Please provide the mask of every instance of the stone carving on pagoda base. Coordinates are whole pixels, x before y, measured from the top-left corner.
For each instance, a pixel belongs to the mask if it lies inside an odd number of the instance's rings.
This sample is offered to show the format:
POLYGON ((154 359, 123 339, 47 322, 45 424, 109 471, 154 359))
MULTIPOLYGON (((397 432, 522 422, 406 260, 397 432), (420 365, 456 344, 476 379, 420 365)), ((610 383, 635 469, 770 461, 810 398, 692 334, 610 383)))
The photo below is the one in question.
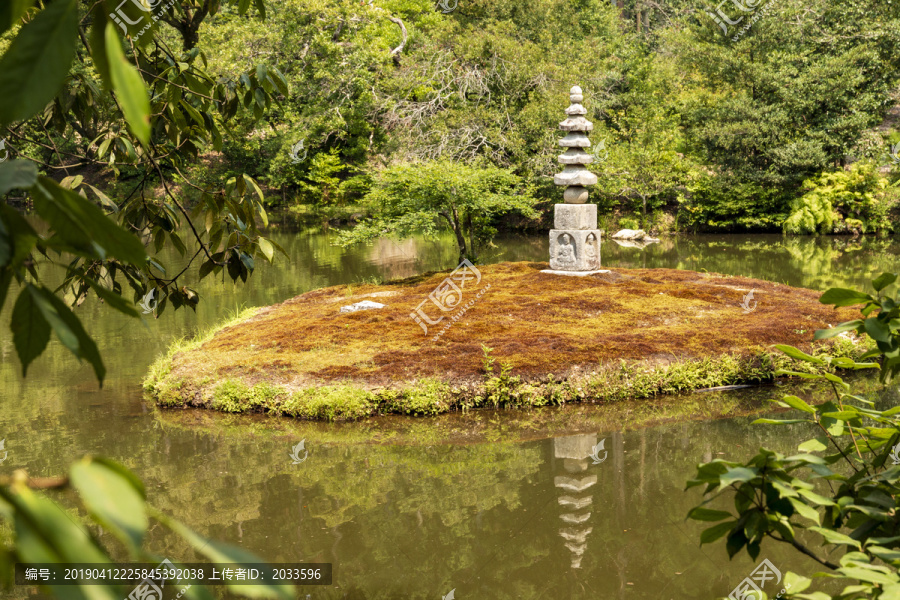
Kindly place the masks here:
POLYGON ((600 268, 599 241, 599 232, 595 230, 559 230, 553 229, 555 236, 550 238, 550 269, 556 271, 596 271, 600 268))
POLYGON ((570 89, 570 105, 566 110, 567 118, 558 125, 567 135, 558 144, 567 150, 559 157, 559 162, 564 166, 563 171, 554 176, 554 184, 565 188, 563 195, 565 203, 554 205, 554 227, 549 233, 550 269, 543 272, 565 275, 585 275, 610 272, 601 270, 600 247, 602 232, 597 229, 597 207, 593 204, 587 204, 589 194, 587 187, 597 183, 597 177, 585 167, 593 162, 593 157, 588 150, 591 146, 587 133, 593 130, 593 124, 585 118, 586 110, 582 105, 583 97, 581 88, 577 86, 570 89))

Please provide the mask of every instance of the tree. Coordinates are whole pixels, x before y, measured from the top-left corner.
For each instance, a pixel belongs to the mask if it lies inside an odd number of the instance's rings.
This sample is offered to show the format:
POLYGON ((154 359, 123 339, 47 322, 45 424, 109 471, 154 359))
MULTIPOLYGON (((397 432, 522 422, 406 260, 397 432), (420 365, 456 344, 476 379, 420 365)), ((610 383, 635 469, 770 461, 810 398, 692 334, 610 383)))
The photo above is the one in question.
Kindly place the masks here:
POLYGON ((450 230, 455 235, 460 259, 476 260, 478 246, 489 243, 496 231, 492 224, 495 218, 515 211, 527 218, 536 218, 537 212, 532 208, 536 201, 528 187, 522 183, 520 178, 506 170, 491 166, 475 167, 447 161, 437 161, 418 164, 407 164, 390 167, 379 173, 366 201, 377 207, 377 216, 359 225, 350 232, 342 234, 341 243, 345 245, 370 241, 385 235, 407 236, 417 232, 431 235, 441 230, 450 230))
POLYGON ((665 134, 670 132, 655 131, 646 127, 639 127, 626 133, 627 138, 610 146, 609 159, 598 165, 603 182, 602 189, 606 194, 616 197, 639 198, 642 218, 642 227, 647 228, 647 210, 649 201, 651 209, 656 209, 675 198, 679 187, 683 185, 687 177, 688 169, 676 150, 672 136, 665 134))
MULTIPOLYGON (((900 50, 900 10, 894 5, 853 2, 839 7, 824 0, 789 0, 758 4, 759 19, 735 42, 736 33, 751 17, 724 33, 709 15, 699 12, 664 36, 663 46, 680 67, 681 115, 690 149, 719 176, 735 184, 751 184, 766 204, 772 191, 780 192, 774 213, 787 213, 789 204, 802 182, 826 169, 843 166, 863 131, 881 122, 889 105, 890 92, 897 86, 900 50)), ((710 220, 734 221, 723 212, 710 220)))

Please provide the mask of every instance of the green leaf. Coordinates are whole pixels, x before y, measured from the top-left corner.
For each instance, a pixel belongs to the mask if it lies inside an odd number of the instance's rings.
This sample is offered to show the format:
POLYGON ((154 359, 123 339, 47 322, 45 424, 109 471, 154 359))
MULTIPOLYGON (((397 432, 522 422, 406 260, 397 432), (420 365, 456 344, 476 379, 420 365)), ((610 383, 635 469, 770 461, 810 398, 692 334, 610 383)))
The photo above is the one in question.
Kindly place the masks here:
POLYGON ((883 273, 872 281, 872 285, 877 292, 879 292, 883 289, 892 284, 897 280, 897 274, 889 273, 883 273))
POLYGON ((900 540, 900 536, 892 536, 890 537, 874 537, 868 538, 867 543, 872 544, 890 544, 899 540, 900 540))
POLYGON ((820 303, 833 305, 837 307, 853 306, 859 304, 871 302, 874 299, 869 295, 853 290, 842 288, 831 288, 824 293, 819 299, 820 303))
POLYGON ((265 21, 266 17, 265 0, 254 0, 255 5, 260 14, 261 19, 265 21))
MULTIPOLYGON (((151 515, 166 527, 187 541, 194 549, 198 553, 208 558, 211 562, 224 565, 238 563, 263 563, 258 557, 242 549, 204 538, 181 523, 153 509, 151 515)), ((252 598, 277 598, 285 600, 294 600, 294 589, 292 585, 271 583, 250 585, 237 585, 229 583, 228 587, 241 593, 240 595, 252 598)))
POLYGON ((836 545, 848 545, 860 549, 860 542, 844 534, 833 530, 820 527, 810 527, 809 530, 816 532, 823 536, 828 543, 836 545))
POLYGON ((107 217, 100 208, 88 200, 73 192, 60 187, 55 181, 45 177, 39 177, 33 191, 34 206, 37 213, 50 224, 56 234, 65 241, 84 251, 99 255, 101 259, 110 255, 130 263, 140 266, 146 262, 147 258, 143 245, 137 237, 121 228, 107 217))
POLYGON ((0 34, 11 28, 23 15, 27 8, 34 5, 34 0, 6 0, 0 4, 0 34))
POLYGON ((34 185, 37 179, 37 167, 35 163, 27 160, 16 159, 4 163, 0 163, 0 195, 4 195, 14 189, 29 189, 34 185))
POLYGON ((790 357, 795 359, 820 365, 825 364, 822 360, 807 354, 794 347, 785 345, 776 345, 775 347, 790 357))
POLYGON ((0 269, 0 311, 3 308, 8 291, 13 278, 12 270, 7 269, 0 269))
POLYGON ((107 55, 109 65, 111 82, 125 117, 133 133, 146 147, 149 143, 150 131, 150 104, 146 88, 143 80, 133 65, 128 62, 122 50, 118 35, 113 24, 109 22, 106 27, 105 36, 107 55))
POLYGON ((28 283, 27 288, 31 295, 34 302, 40 310, 42 315, 56 334, 59 340, 78 358, 87 360, 92 366, 96 376, 101 386, 106 372, 95 343, 87 334, 77 317, 63 302, 50 291, 44 288, 40 288, 28 283))
POLYGON ((843 379, 831 373, 826 372, 822 373, 823 378, 836 384, 842 388, 846 391, 850 391, 850 385, 843 381, 843 379))
POLYGON ((49 324, 42 314, 30 291, 26 288, 21 290, 13 309, 11 322, 10 326, 13 334, 13 341, 22 366, 23 378, 27 373, 27 369, 33 360, 43 352, 49 340, 51 328, 49 324))
MULTIPOLYGON (((0 267, 6 267, 11 262, 14 251, 14 242, 4 221, 0 217, 0 267)), ((9 273, 10 271, 4 269, 4 272, 9 273)), ((2 303, 0 303, 0 307, 2 307, 2 303)))
MULTIPOLYGON (((891 584, 887 584, 882 586, 882 591, 878 598, 880 600, 900 600, 900 583, 895 583, 891 584)), ((866 591, 871 591, 868 587, 866 591)))
POLYGON ((726 523, 720 523, 704 530, 701 534, 701 545, 703 544, 710 543, 720 538, 733 529, 737 522, 733 520, 726 523))
POLYGON ((57 0, 51 3, 30 22, 22 27, 0 61, 0 126, 27 119, 42 111, 61 89, 75 55, 78 26, 78 8, 75 0, 57 0))
MULTIPOLYGON (((749 540, 741 529, 739 528, 728 536, 726 540, 726 548, 729 558, 733 558, 744 546, 748 544, 749 540)), ((748 547, 748 553, 750 550, 748 547)))
POLYGON ((791 395, 787 395, 782 398, 782 402, 793 408, 809 413, 815 414, 815 409, 808 404, 803 400, 798 397, 791 395))
POLYGON ((181 256, 184 256, 187 250, 186 246, 177 233, 173 232, 169 233, 169 238, 175 248, 181 256))
POLYGON ((783 460, 786 462, 798 461, 802 461, 806 463, 814 464, 823 465, 827 464, 823 458, 813 455, 807 454, 800 454, 787 457, 783 460))
POLYGON ((784 376, 797 377, 809 380, 818 380, 823 379, 823 375, 806 373, 782 369, 775 370, 775 376, 779 377, 784 376))
POLYGON ((103 301, 113 308, 123 313, 139 319, 140 315, 133 305, 127 301, 120 295, 100 285, 90 278, 84 279, 103 301))
POLYGON ((718 521, 732 517, 730 512, 718 510, 708 509, 701 507, 694 507, 688 514, 688 518, 700 521, 718 521))
POLYGON ((891 340, 891 332, 887 324, 876 317, 870 317, 864 321, 864 327, 867 334, 877 341, 889 343, 891 340))
POLYGON ((806 423, 811 422, 807 419, 791 419, 781 420, 766 418, 761 418, 753 421, 752 424, 778 424, 782 425, 787 424, 806 423))
MULTIPOLYGON (((884 547, 870 545, 865 549, 870 553, 888 563, 893 563, 896 561, 900 561, 900 550, 896 550, 884 548, 884 547)), ((871 542, 871 538, 867 541, 871 542)))
POLYGON ((89 34, 89 44, 93 65, 100 77, 103 89, 108 92, 112 87, 107 56, 105 31, 109 20, 105 4, 101 3, 93 7, 90 13, 92 22, 89 34))
POLYGON ((12 243, 12 256, 9 262, 13 268, 18 268, 21 264, 30 254, 38 239, 38 235, 21 213, 4 203, 0 203, 0 218, 12 243))
POLYGON ((812 581, 811 579, 789 571, 785 573, 784 580, 784 587, 792 593, 802 592, 807 589, 811 585, 812 581))
POLYGON ((248 254, 244 252, 240 252, 240 260, 248 271, 252 272, 255 268, 255 264, 253 258, 248 254))
POLYGON ((784 498, 792 498, 798 496, 798 492, 791 487, 777 480, 771 480, 770 483, 773 489, 777 491, 779 497, 784 498))
POLYGON ((861 581, 878 584, 894 584, 898 582, 896 576, 890 576, 875 570, 876 567, 851 566, 853 567, 842 567, 837 570, 848 577, 861 581))
POLYGON ((201 280, 214 270, 216 267, 215 263, 209 260, 208 260, 202 264, 199 270, 199 277, 201 280))
POLYGON ((823 451, 827 449, 826 440, 827 442, 827 436, 819 436, 819 437, 806 441, 798 446, 798 450, 805 452, 812 452, 823 451))
POLYGON ((850 421, 861 418, 861 415, 858 411, 848 410, 846 411, 842 411, 822 413, 822 416, 842 421, 850 421))
POLYGON ((100 190, 93 186, 89 184, 84 184, 89 188, 97 195, 102 204, 114 212, 118 212, 119 208, 117 204, 110 199, 107 195, 100 190))
POLYGON ((798 492, 801 496, 814 503, 821 506, 834 506, 835 502, 830 499, 820 495, 812 491, 803 489, 799 489, 798 492))
POLYGON ((269 67, 269 77, 278 92, 287 97, 289 93, 289 88, 287 80, 279 70, 273 67, 269 67))
POLYGON ((744 467, 737 467, 735 468, 728 468, 725 473, 720 476, 719 481, 719 487, 720 489, 728 485, 739 482, 744 482, 749 481, 757 477, 757 473, 752 469, 744 467))
POLYGON ((819 526, 821 523, 818 511, 796 498, 787 498, 798 514, 813 521, 819 526))
POLYGON ((125 468, 120 465, 111 465, 110 461, 98 462, 86 457, 72 466, 70 472, 71 482, 80 495, 86 508, 94 519, 129 547, 134 555, 138 553, 148 526, 143 486, 136 487, 133 479, 122 474, 125 468))
POLYGON ((85 530, 77 524, 76 520, 59 506, 47 498, 36 494, 26 487, 20 486, 14 492, 8 488, 0 488, 0 494, 15 510, 16 553, 23 562, 91 562, 109 564, 110 560, 96 545, 85 530))
POLYGON ((273 260, 274 256, 274 247, 266 238, 260 237, 257 239, 260 250, 271 264, 273 260))
POLYGON ((848 510, 852 508, 867 516, 869 518, 878 521, 886 522, 891 518, 891 514, 888 511, 870 506, 854 504, 850 504, 843 508, 848 510))

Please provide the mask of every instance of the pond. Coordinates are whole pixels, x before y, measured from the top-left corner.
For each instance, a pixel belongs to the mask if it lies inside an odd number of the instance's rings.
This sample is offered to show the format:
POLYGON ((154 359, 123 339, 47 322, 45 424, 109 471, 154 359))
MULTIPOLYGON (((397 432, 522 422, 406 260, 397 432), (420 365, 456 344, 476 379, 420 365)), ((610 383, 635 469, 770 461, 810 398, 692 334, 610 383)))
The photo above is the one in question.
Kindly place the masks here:
MULTIPOLYGON (((99 390, 88 365, 80 365, 55 340, 23 379, 7 327, 0 331, 3 401, 0 405, 0 433, 8 453, 0 472, 23 468, 38 476, 59 474, 83 454, 102 454, 124 463, 145 481, 150 502, 208 536, 244 547, 273 563, 320 562, 333 564, 334 586, 301 588, 301 599, 443 598, 453 589, 457 599, 589 598, 708 599, 727 595, 757 565, 744 554, 729 562, 722 542, 699 547, 701 525, 684 519, 701 494, 696 490, 682 491, 696 464, 719 456, 743 460, 762 446, 789 453, 809 435, 804 429, 749 425, 767 399, 782 393, 774 387, 724 393, 704 393, 604 407, 572 406, 530 412, 482 411, 425 419, 390 417, 355 423, 300 423, 278 417, 226 415, 196 410, 159 411, 139 386, 149 364, 176 338, 194 334, 244 307, 272 304, 318 287, 396 278, 455 266, 456 254, 451 239, 380 241, 367 248, 333 248, 331 233, 293 233, 284 228, 270 234, 292 257, 259 267, 246 286, 208 279, 197 287, 202 299, 198 310, 168 311, 145 326, 89 300, 78 311, 87 329, 95 338, 108 368, 108 379, 99 390), (301 463, 291 459, 291 448, 302 440, 309 455, 301 463), (605 442, 601 462, 584 458, 599 441, 605 442)), ((642 250, 603 243, 604 266, 680 268, 754 277, 822 290, 833 285, 861 287, 883 270, 900 270, 899 245, 891 240, 764 236, 680 236, 642 250)), ((545 236, 499 239, 484 261, 548 260, 545 236)), ((781 571, 818 572, 817 564, 767 541, 762 553, 781 571)), ((155 528, 148 547, 175 561, 199 560, 187 547, 155 528)), ((882 402, 894 403, 896 391, 881 392, 882 402)), ((28 597, 27 588, 16 588, 17 597, 28 597)), ((2 317, 10 321, 10 301, 2 317)))

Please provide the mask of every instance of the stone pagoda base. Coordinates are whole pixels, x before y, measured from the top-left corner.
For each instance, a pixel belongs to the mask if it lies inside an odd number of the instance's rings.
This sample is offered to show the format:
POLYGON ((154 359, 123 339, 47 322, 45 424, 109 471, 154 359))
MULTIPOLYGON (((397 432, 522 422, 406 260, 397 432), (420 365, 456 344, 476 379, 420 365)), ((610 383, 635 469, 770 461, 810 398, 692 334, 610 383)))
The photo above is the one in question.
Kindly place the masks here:
POLYGON ((606 270, 580 271, 564 271, 558 270, 546 269, 539 272, 543 273, 567 276, 574 276, 578 277, 591 275, 600 274, 610 273, 612 271, 606 270))
POLYGON ((588 271, 600 269, 600 242, 601 232, 597 229, 584 230, 558 229, 551 229, 550 234, 550 270, 569 271, 588 271))
POLYGON ((550 259, 550 270, 585 274, 598 271, 601 265, 600 258, 601 231, 597 229, 597 206, 592 204, 559 204, 555 206, 554 222, 555 228, 550 231, 549 237, 550 259))

